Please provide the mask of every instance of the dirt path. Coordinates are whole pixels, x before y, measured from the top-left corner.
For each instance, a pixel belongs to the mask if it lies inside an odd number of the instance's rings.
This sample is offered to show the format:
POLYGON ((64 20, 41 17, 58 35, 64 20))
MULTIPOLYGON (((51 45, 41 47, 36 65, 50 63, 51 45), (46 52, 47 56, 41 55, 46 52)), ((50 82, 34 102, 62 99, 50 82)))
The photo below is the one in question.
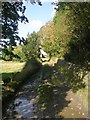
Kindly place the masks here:
POLYGON ((53 89, 55 93, 53 96, 53 98, 51 99, 47 109, 43 111, 41 110, 39 110, 38 105, 38 96, 36 92, 36 89, 34 83, 33 84, 29 83, 23 87, 21 91, 17 94, 16 99, 12 102, 7 110, 7 117, 5 118, 9 119, 20 118, 24 119, 29 118, 49 118, 47 117, 54 118, 58 118, 62 117, 67 118, 87 118, 88 113, 87 108, 84 104, 83 101, 80 96, 76 94, 71 91, 70 92, 69 90, 67 94, 62 92, 62 96, 60 92, 62 90, 60 89, 61 90, 57 89, 53 89))
POLYGON ((85 102, 84 102, 82 98, 82 95, 78 95, 77 93, 73 93, 70 89, 70 91, 68 91, 66 98, 66 100, 70 100, 71 101, 69 105, 67 106, 69 107, 66 107, 62 110, 63 111, 58 114, 65 116, 63 117, 65 118, 87 118, 88 116, 88 99, 86 104, 85 102))
POLYGON ((36 90, 40 84, 43 80, 42 76, 43 72, 41 69, 32 79, 33 83, 29 82, 25 85, 22 88, 18 93, 16 96, 15 100, 10 104, 8 110, 7 108, 7 113, 5 117, 6 120, 13 120, 14 118, 17 119, 21 118, 21 119, 34 118, 87 118, 88 114, 88 104, 83 101, 82 96, 82 95, 74 93, 65 86, 61 87, 53 86, 53 95, 49 96, 50 98, 50 100, 49 101, 45 101, 48 105, 49 106, 45 109, 40 109, 39 107, 38 98, 39 98, 36 90))

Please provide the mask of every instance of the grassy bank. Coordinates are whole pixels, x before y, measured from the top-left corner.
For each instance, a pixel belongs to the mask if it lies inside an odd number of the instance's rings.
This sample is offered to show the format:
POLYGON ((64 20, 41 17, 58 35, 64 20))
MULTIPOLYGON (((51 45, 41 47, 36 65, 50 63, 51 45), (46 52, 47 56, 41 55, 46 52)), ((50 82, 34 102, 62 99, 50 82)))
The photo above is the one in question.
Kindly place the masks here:
POLYGON ((3 80, 2 87, 2 94, 3 92, 2 96, 3 104, 5 106, 7 99, 9 102, 10 98, 11 97, 15 96, 15 94, 22 85, 29 80, 30 77, 39 70, 41 66, 40 62, 39 62, 36 60, 29 60, 29 61, 25 63, 13 62, 4 62, 0 63, 2 67, 2 71, 1 69, 0 72, 2 75, 2 82, 3 80))

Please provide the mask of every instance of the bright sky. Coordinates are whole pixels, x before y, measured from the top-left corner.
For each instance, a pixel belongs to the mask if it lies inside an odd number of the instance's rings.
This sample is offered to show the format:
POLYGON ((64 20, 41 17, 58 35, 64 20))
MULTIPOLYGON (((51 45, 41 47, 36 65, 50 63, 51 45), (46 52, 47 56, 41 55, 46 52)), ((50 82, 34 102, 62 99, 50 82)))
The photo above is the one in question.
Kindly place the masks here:
POLYGON ((49 2, 47 1, 49 0, 43 0, 43 4, 44 5, 40 6, 37 4, 33 5, 28 2, 29 3, 26 2, 24 3, 26 7, 26 11, 25 14, 29 20, 29 23, 23 24, 24 23, 19 23, 19 28, 18 26, 19 30, 19 34, 21 38, 22 37, 26 38, 28 33, 32 33, 33 31, 37 31, 35 32, 39 31, 39 30, 44 24, 45 26, 45 22, 46 23, 53 18, 55 10, 54 9, 53 5, 51 5, 52 0, 49 2))

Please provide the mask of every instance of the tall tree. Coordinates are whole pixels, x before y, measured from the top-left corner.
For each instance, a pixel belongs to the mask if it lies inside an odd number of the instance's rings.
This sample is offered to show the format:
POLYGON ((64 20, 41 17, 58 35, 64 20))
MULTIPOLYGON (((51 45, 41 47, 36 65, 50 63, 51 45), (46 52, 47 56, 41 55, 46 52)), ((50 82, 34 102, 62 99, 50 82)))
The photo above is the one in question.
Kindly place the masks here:
POLYGON ((49 21, 46 25, 41 28, 39 32, 41 41, 41 45, 46 52, 50 55, 50 57, 54 56, 58 56, 59 54, 58 55, 59 50, 58 46, 60 45, 56 43, 58 42, 57 41, 55 27, 53 21, 49 21))
MULTIPOLYGON (((10 1, 8 0, 8 2, 0 2, 0 6, 3 6, 1 7, 0 7, 0 11, 2 11, 2 19, 1 21, 3 22, 0 22, 0 25, 2 25, 2 29, 1 36, 2 40, 1 38, 0 45, 3 46, 4 46, 5 50, 4 49, 5 54, 9 54, 12 55, 12 51, 8 51, 8 48, 6 51, 6 47, 9 46, 12 50, 13 48, 11 47, 16 46, 16 41, 18 41, 20 43, 25 41, 25 39, 24 38, 20 38, 18 34, 18 21, 26 23, 29 22, 27 18, 24 13, 25 13, 26 7, 25 5, 24 7, 22 0, 15 2, 17 1, 10 1)), ((38 0, 30 0, 31 5, 32 4, 35 4, 37 2, 40 6, 41 4, 42 3, 38 0)))
POLYGON ((90 2, 86 2, 82 3, 81 2, 67 3, 60 3, 59 1, 57 11, 54 21, 55 25, 56 25, 57 35, 59 38, 61 42, 63 39, 62 46, 64 49, 65 47, 64 51, 65 51, 64 55, 66 59, 75 63, 83 64, 85 63, 89 63, 90 61, 90 33, 89 35, 90 31, 90 2), (66 44, 64 47, 63 45, 66 43, 66 44))
POLYGON ((26 44, 22 46, 24 47, 22 49, 26 59, 27 60, 34 58, 34 59, 39 57, 39 48, 40 42, 39 41, 39 37, 38 33, 34 32, 29 35, 28 36, 24 44, 26 44))
MULTIPOLYGON (((20 42, 24 40, 25 39, 20 39, 20 37, 18 35, 18 31, 17 33, 18 27, 18 21, 22 22, 27 23, 28 21, 27 17, 25 17, 25 13, 24 15, 26 8, 26 6, 24 6, 22 0, 20 2, 12 1, 12 2, 8 0, 10 2, 0 2, 0 3, 2 6, 2 39, 4 39, 3 41, 4 44, 7 45, 15 46, 17 44, 14 42, 19 41, 20 41, 20 42), (5 40, 6 39, 8 39, 8 42, 5 40)), ((32 4, 35 4, 37 2, 40 6, 41 4, 42 3, 38 0, 30 0, 31 5, 32 4)), ((2 45, 2 42, 1 43, 2 45)))
POLYGON ((25 22, 25 23, 29 21, 28 20, 25 16, 24 13, 26 8, 27 7, 23 6, 23 2, 2 2, 2 39, 5 39, 2 41, 6 44, 4 45, 8 45, 15 46, 16 44, 15 40, 16 41, 20 41, 21 40, 19 36, 18 35, 18 31, 17 33, 18 27, 18 21, 25 22), (5 40, 8 39, 8 42, 5 40), (21 15, 19 13, 20 11, 21 15))

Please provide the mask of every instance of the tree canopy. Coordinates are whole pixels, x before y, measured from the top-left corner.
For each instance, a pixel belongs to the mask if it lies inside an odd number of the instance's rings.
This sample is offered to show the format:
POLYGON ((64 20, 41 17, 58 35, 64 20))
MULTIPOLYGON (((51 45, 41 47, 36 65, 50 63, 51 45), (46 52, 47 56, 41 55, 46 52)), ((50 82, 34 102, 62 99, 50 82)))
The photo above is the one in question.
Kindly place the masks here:
POLYGON ((90 31, 90 2, 84 2, 80 3, 82 2, 66 3, 60 3, 60 2, 56 5, 59 7, 55 10, 57 10, 54 20, 54 21, 56 28, 56 32, 60 42, 61 42, 61 48, 63 48, 64 57, 71 62, 82 64, 90 62, 90 33, 89 35, 90 31))
MULTIPOLYGON (((38 39, 38 35, 37 33, 33 33, 27 38, 26 43, 27 48, 24 48, 24 52, 29 52, 29 54, 32 49, 35 54, 37 57, 36 52, 37 51, 34 52, 33 46, 34 44, 36 48, 34 49, 37 50, 39 42, 42 46, 43 46, 44 50, 50 54, 52 56, 63 57, 67 60, 76 64, 76 63, 81 64, 86 64, 90 62, 90 38, 90 2, 75 2, 71 3, 65 2, 58 2, 57 4, 56 13, 54 18, 53 21, 48 22, 47 24, 40 29, 39 34, 40 41, 36 40, 38 39)), ((23 6, 23 2, 17 3, 19 2, 5 2, 7 3, 2 3, 2 35, 4 39, 9 39, 8 41, 4 41, 4 43, 9 45, 14 46, 15 44, 15 40, 23 41, 24 41, 24 39, 22 40, 20 38, 17 31, 18 29, 18 21, 24 22, 24 23, 28 22, 28 20, 25 16, 24 13, 26 8, 27 7, 23 6)), ((32 5, 33 4, 40 1, 31 1, 32 5)))
MULTIPOLYGON (((30 21, 28 19, 25 15, 26 5, 25 7, 22 1, 22 0, 20 2, 18 1, 9 1, 9 0, 6 2, 0 2, 0 10, 2 11, 0 11, 2 14, 2 19, 0 25, 1 23, 2 27, 1 38, 0 45, 4 47, 2 51, 2 59, 8 60, 13 60, 12 59, 14 56, 15 58, 15 56, 12 51, 13 51, 14 47, 12 47, 18 45, 16 44, 18 40, 19 45, 20 44, 23 42, 25 42, 25 40, 22 36, 22 38, 19 37, 18 32, 18 24, 19 20, 22 24, 23 21, 25 24, 30 21), (8 58, 6 57, 4 56, 8 56, 8 58), (9 47, 8 49, 6 48, 9 47)), ((31 5, 32 4, 36 4, 36 2, 40 5, 42 5, 40 1, 38 0, 30 0, 31 5)))
POLYGON ((20 37, 18 35, 18 31, 17 33, 18 29, 18 21, 24 22, 24 23, 28 22, 28 20, 25 16, 24 13, 26 8, 27 7, 23 6, 23 2, 2 2, 2 39, 5 39, 3 41, 5 44, 6 45, 10 46, 8 45, 14 46, 16 45, 16 41, 20 41, 20 37), (6 39, 8 39, 8 42, 5 40, 6 39), (21 12, 21 16, 20 14, 21 12))
MULTIPOLYGON (((2 45, 3 42, 5 44, 3 45, 10 46, 8 45, 14 46, 16 45, 16 41, 22 42, 24 41, 23 37, 22 40, 18 35, 18 21, 26 23, 29 22, 27 18, 24 13, 25 13, 26 7, 27 6, 24 6, 22 1, 19 2, 13 1, 12 2, 10 1, 6 2, 2 2, 0 3, 2 6, 2 39, 4 39, 0 44, 2 45), (8 41, 6 40, 7 38, 8 40, 8 41)), ((38 0, 30 0, 31 5, 32 4, 35 4, 36 2, 40 5, 42 5, 40 1, 38 0)))
POLYGON ((35 59, 39 57, 39 47, 40 43, 39 39, 40 41, 38 33, 34 32, 32 33, 29 35, 28 35, 26 40, 23 46, 22 45, 22 50, 24 54, 26 60, 28 60, 34 58, 35 59))

